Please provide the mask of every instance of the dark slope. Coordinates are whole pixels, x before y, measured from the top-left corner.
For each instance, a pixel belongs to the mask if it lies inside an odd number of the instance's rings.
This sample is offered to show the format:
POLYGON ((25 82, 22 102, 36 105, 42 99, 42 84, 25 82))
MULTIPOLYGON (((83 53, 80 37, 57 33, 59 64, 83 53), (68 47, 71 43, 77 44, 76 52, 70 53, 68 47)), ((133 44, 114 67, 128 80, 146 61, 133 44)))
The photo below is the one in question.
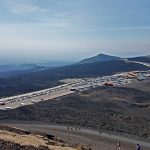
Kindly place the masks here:
POLYGON ((102 62, 106 61, 115 60, 122 59, 120 57, 112 56, 103 54, 99 54, 99 55, 89 58, 83 60, 78 63, 80 64, 91 63, 102 62))
POLYGON ((138 57, 128 58, 128 60, 141 62, 150 63, 150 55, 146 56, 142 56, 138 57))
POLYGON ((111 61, 103 62, 86 64, 74 65, 65 67, 61 67, 53 69, 50 69, 32 73, 17 76, 6 79, 1 79, 0 82, 0 96, 9 96, 38 90, 45 88, 47 88, 58 85, 58 81, 61 79, 67 78, 86 77, 101 76, 114 74, 118 72, 132 71, 135 70, 148 70, 149 68, 145 66, 139 64, 131 63, 127 63, 121 60, 115 60, 111 61))
POLYGON ((135 103, 141 103, 141 104, 150 102, 149 97, 150 93, 130 88, 112 87, 100 87, 95 89, 80 93, 73 94, 65 97, 59 98, 53 101, 49 101, 41 102, 37 104, 29 106, 21 107, 14 110, 0 111, 0 121, 12 121, 10 120, 17 121, 36 121, 52 123, 57 124, 61 124, 76 125, 82 127, 91 128, 95 130, 103 130, 110 131, 115 133, 117 132, 121 134, 127 134, 139 136, 146 137, 150 135, 150 114, 149 116, 150 111, 149 107, 141 107, 135 103))
POLYGON ((132 83, 125 85, 125 87, 133 88, 138 89, 144 91, 146 91, 150 93, 150 79, 148 79, 146 80, 140 81, 132 83))
POLYGON ((3 78, 8 78, 13 76, 18 75, 29 73, 31 73, 35 71, 39 71, 40 70, 45 69, 47 68, 43 66, 39 66, 34 64, 24 64, 22 65, 0 65, 0 79, 3 78))
POLYGON ((22 70, 20 71, 27 70, 37 70, 45 68, 45 67, 34 64, 24 64, 20 65, 0 65, 0 72, 4 72, 17 71, 22 70))

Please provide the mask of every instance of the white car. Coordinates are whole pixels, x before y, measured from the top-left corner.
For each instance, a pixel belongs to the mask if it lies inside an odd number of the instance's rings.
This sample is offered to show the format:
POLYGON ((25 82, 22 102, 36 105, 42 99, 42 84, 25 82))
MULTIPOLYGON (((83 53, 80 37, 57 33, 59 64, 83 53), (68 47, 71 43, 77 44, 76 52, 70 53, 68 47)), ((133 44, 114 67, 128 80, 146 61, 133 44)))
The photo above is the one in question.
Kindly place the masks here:
POLYGON ((20 106, 25 106, 25 103, 21 103, 20 106))
POLYGON ((9 107, 5 107, 5 110, 11 110, 13 108, 9 107))

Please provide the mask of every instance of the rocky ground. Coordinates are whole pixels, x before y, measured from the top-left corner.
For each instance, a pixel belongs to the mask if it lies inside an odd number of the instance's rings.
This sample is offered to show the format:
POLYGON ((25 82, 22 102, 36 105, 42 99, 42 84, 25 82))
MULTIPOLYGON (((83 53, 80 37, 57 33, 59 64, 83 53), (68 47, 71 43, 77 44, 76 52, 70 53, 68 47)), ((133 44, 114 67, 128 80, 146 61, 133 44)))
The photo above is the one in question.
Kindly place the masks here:
MULTIPOLYGON (((30 132, 19 129, 14 128, 6 126, 0 125, 0 150, 74 150, 78 148, 78 149, 82 149, 82 147, 76 147, 68 143, 61 140, 62 139, 57 138, 52 135, 48 134, 42 134, 30 133, 30 132)), ((84 149, 86 150, 86 148, 84 149)))
POLYGON ((63 124, 81 127, 93 129, 101 132, 102 131, 109 132, 115 134, 127 134, 131 136, 136 136, 145 138, 149 138, 150 136, 150 92, 146 90, 141 90, 136 88, 126 87, 100 87, 96 89, 74 94, 60 98, 58 98, 52 101, 47 101, 36 104, 31 106, 27 106, 13 110, 5 111, 0 111, 0 120, 3 121, 13 121, 11 120, 18 121, 18 120, 25 121, 36 121, 57 124, 63 124))
POLYGON ((149 80, 147 79, 148 80, 139 81, 125 85, 124 87, 126 87, 138 89, 143 91, 150 92, 150 78, 149 80))

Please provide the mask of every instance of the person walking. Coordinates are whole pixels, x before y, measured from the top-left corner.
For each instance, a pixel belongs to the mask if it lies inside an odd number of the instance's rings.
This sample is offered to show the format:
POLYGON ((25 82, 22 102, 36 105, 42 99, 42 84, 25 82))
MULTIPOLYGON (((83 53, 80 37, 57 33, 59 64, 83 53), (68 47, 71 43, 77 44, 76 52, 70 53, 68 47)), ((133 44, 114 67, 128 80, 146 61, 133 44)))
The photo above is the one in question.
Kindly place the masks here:
POLYGON ((136 149, 137 150, 142 150, 140 144, 137 144, 136 149))
POLYGON ((119 141, 117 144, 117 150, 121 150, 121 143, 119 141))

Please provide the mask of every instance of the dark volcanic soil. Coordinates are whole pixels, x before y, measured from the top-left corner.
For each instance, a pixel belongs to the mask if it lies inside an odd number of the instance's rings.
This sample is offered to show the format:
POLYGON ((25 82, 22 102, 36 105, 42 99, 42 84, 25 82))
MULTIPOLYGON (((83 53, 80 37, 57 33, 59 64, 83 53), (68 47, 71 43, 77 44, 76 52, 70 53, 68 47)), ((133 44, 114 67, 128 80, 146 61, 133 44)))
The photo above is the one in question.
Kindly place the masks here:
POLYGON ((150 92, 150 80, 145 80, 141 81, 137 81, 137 82, 125 85, 125 87, 133 88, 138 89, 143 91, 150 92))
POLYGON ((0 140, 0 150, 51 150, 45 147, 35 147, 28 145, 22 145, 18 144, 8 141, 0 140))
POLYGON ((92 90, 86 92, 78 93, 51 101, 47 101, 36 104, 31 106, 27 106, 13 110, 5 111, 0 111, 0 121, 9 120, 39 121, 53 123, 62 124, 75 125, 83 127, 90 128, 102 131, 103 130, 115 133, 124 134, 129 134, 133 136, 138 136, 146 138, 150 136, 150 105, 149 107, 150 99, 150 93, 135 89, 130 88, 112 87, 102 87, 92 90))

